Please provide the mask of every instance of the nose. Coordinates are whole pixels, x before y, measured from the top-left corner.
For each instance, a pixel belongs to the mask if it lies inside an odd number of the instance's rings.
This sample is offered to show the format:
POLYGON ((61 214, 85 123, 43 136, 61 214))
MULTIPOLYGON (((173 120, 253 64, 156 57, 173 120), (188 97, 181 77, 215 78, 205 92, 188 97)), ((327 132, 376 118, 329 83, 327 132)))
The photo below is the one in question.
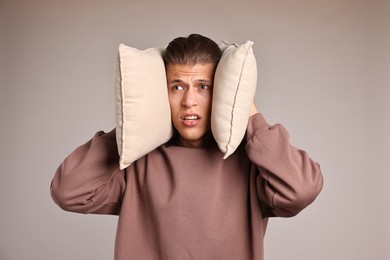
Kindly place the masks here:
POLYGON ((183 97, 182 104, 183 106, 188 107, 192 107, 197 105, 197 95, 193 88, 189 88, 186 92, 183 97))

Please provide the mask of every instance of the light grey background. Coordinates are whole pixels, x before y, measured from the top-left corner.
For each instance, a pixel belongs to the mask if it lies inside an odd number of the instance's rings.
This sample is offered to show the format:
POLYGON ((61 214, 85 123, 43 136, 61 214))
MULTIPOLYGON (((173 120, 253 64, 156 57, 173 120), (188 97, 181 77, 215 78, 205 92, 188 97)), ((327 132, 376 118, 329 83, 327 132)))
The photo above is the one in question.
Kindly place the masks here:
POLYGON ((0 0, 0 80, 1 85, 0 102, 1 129, 0 142, 0 260, 87 259, 112 259, 117 217, 113 216, 88 216, 64 212, 52 202, 49 192, 50 181, 58 165, 76 147, 86 141, 98 130, 108 131, 114 127, 114 94, 113 87, 117 47, 121 42, 141 49, 164 46, 173 38, 195 32, 208 36, 218 42, 224 40, 241 43, 252 39, 259 67, 259 80, 256 98, 257 106, 271 123, 283 123, 289 130, 293 144, 308 151, 321 164, 325 179, 324 190, 314 204, 293 219, 271 219, 267 233, 265 255, 267 260, 345 260, 390 259, 389 158, 390 154, 389 63, 389 1, 369 0, 279 0, 273 1, 257 0, 225 1, 154 0, 104 1, 0 0))

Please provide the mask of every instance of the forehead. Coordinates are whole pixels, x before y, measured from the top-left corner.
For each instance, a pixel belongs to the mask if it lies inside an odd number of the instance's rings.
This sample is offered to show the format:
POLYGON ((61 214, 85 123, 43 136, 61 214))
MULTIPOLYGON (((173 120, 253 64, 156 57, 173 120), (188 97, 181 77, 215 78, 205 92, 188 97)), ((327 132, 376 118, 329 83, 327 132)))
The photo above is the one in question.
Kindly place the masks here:
POLYGON ((173 80, 192 78, 192 79, 197 80, 201 79, 210 81, 213 79, 214 75, 214 65, 210 63, 205 64, 186 65, 178 64, 171 64, 167 65, 166 72, 168 80, 168 81, 173 80))

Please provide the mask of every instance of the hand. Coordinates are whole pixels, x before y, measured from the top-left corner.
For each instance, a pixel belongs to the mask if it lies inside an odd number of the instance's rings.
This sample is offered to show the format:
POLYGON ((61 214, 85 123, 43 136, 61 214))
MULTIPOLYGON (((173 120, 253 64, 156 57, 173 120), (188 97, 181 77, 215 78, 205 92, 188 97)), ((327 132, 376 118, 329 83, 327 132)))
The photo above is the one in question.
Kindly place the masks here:
POLYGON ((256 102, 253 102, 250 112, 250 116, 252 116, 257 113, 258 113, 255 103, 256 102))

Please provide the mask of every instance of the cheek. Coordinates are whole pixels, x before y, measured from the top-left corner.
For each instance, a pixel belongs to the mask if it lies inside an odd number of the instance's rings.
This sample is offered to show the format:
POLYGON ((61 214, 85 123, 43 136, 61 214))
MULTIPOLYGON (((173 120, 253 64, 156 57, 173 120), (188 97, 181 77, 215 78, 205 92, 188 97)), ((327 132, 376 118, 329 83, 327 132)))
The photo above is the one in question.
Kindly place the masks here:
POLYGON ((204 97, 203 101, 204 107, 208 109, 209 110, 211 110, 212 104, 212 95, 207 95, 209 96, 204 97))
POLYGON ((178 100, 179 101, 177 97, 178 96, 170 95, 169 96, 169 103, 172 115, 173 114, 178 110, 178 102, 179 104, 178 100))

